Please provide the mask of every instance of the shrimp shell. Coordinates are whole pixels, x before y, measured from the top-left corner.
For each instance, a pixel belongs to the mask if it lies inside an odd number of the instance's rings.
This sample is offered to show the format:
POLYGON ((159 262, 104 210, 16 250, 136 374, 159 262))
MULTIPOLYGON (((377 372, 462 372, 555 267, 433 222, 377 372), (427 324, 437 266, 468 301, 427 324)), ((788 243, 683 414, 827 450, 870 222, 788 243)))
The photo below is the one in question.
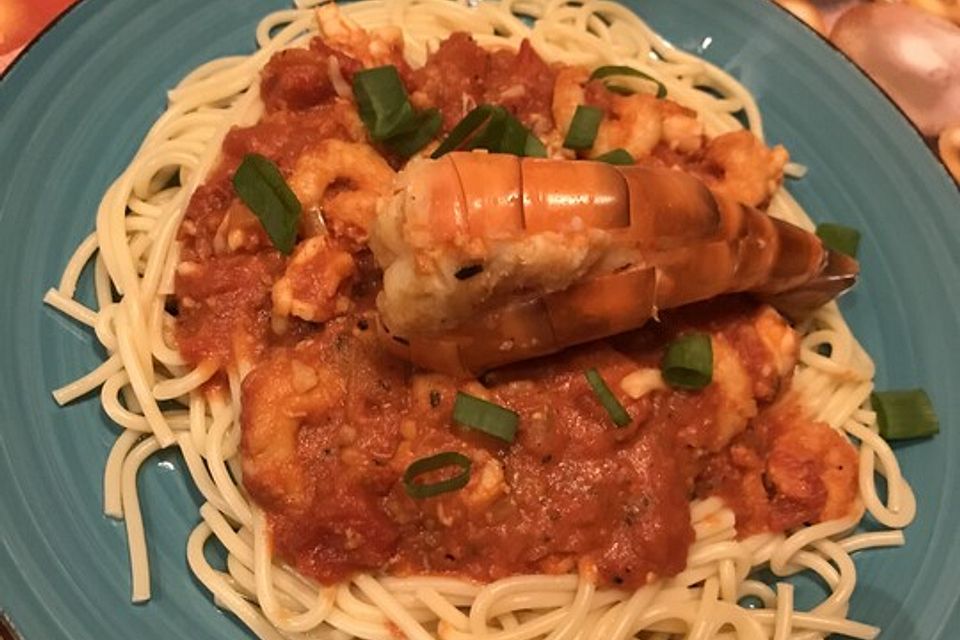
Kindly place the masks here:
POLYGON ((434 161, 413 162, 399 179, 399 190, 381 209, 381 220, 393 215, 392 227, 375 228, 371 243, 385 271, 385 287, 378 300, 382 342, 391 352, 422 367, 451 374, 474 375, 495 367, 553 353, 572 346, 638 328, 663 310, 732 293, 751 293, 792 318, 805 315, 853 286, 860 268, 855 260, 827 249, 817 236, 714 191, 689 174, 669 169, 456 152, 434 161), (509 248, 542 236, 561 243, 586 237, 599 238, 563 279, 551 268, 539 273, 531 266, 538 258, 501 265, 496 258, 509 248), (441 286, 428 292, 404 289, 416 276, 402 280, 390 272, 405 269, 441 286), (461 282, 444 271, 452 263, 470 259, 479 277, 461 282))

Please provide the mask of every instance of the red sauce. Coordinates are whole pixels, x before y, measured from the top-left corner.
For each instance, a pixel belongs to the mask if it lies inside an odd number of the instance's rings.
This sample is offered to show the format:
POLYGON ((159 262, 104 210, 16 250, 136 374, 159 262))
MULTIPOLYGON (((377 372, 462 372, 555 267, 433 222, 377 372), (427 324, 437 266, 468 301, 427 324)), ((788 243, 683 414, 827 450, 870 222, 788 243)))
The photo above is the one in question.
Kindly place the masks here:
POLYGON ((676 453, 684 448, 669 415, 683 402, 657 403, 622 398, 635 423, 617 430, 585 381, 584 370, 596 366, 608 380, 617 380, 637 365, 608 345, 595 345, 524 368, 501 372, 485 387, 412 371, 382 353, 371 331, 356 331, 354 321, 342 320, 331 323, 323 332, 289 350, 277 352, 248 376, 244 386, 244 451, 253 452, 263 429, 276 434, 275 406, 294 406, 298 416, 295 454, 280 464, 251 455, 245 459, 245 483, 255 500, 270 511, 276 551, 303 572, 327 583, 341 580, 355 571, 385 569, 398 574, 437 573, 464 576, 486 581, 519 573, 567 573, 585 561, 596 567, 600 583, 635 586, 646 583, 650 574, 672 575, 683 569, 693 534, 689 518, 689 479, 676 453), (408 496, 400 479, 407 466, 416 459, 447 450, 466 453, 475 461, 471 482, 464 490, 421 501, 408 496), (519 413, 521 427, 514 445, 453 425, 451 418, 456 389, 465 388, 519 413), (277 389, 292 377, 291 362, 310 368, 320 379, 345 380, 341 389, 297 393, 294 386, 277 389))
POLYGON ((444 41, 423 67, 412 72, 411 83, 413 90, 411 100, 419 107, 439 107, 444 114, 444 130, 449 130, 477 105, 487 103, 504 106, 535 132, 544 133, 553 127, 551 108, 555 71, 541 59, 526 39, 517 52, 502 50, 490 52, 482 48, 466 33, 455 33, 444 41))
MULTIPOLYGON (((845 469, 832 479, 819 461, 821 449, 776 444, 754 449, 768 463, 747 478, 736 466, 737 447, 728 447, 731 436, 741 448, 761 434, 815 433, 791 402, 776 410, 762 408, 775 397, 770 351, 759 350, 755 307, 726 301, 666 315, 663 323, 638 332, 490 374, 480 383, 415 372, 381 352, 366 317, 337 319, 316 335, 290 348, 277 349, 246 379, 243 389, 244 483, 254 499, 269 512, 276 552, 304 573, 329 584, 359 571, 385 571, 396 574, 450 574, 485 581, 522 573, 567 573, 579 567, 595 569, 599 585, 638 587, 656 576, 671 576, 683 569, 693 536, 689 515, 690 498, 721 494, 744 522, 741 533, 785 528, 821 518, 828 510, 824 496, 834 485, 854 488, 854 493, 835 492, 833 515, 846 513, 855 496, 856 459, 852 448, 826 429, 845 469), (725 433, 724 420, 741 400, 720 384, 698 392, 657 391, 634 401, 617 384, 627 373, 660 360, 665 343, 680 331, 706 330, 733 347, 730 354, 749 378, 748 402, 760 402, 761 414, 748 428, 744 417, 736 434, 725 433), (460 451, 474 462, 470 482, 464 489, 428 499, 412 499, 405 490, 401 475, 413 461, 444 451, 460 451), (457 389, 483 397, 520 414, 518 437, 512 445, 453 423, 452 410, 457 389), (634 419, 627 428, 617 429, 586 382, 584 371, 595 366, 634 419), (768 483, 760 497, 748 493, 754 480, 768 483), (755 529, 757 511, 773 514, 755 529), (791 481, 795 467, 802 470, 799 489, 791 481)), ((426 479, 431 483, 446 477, 439 471, 426 479)))
MULTIPOLYGON (((791 409, 764 410, 789 380, 771 371, 768 352, 751 321, 757 308, 738 302, 722 302, 665 315, 665 322, 632 334, 491 375, 481 384, 414 372, 378 349, 369 314, 379 275, 365 248, 342 244, 351 253, 350 314, 322 325, 293 320, 280 334, 271 327, 272 287, 288 268, 289 259, 273 249, 257 221, 235 195, 229 180, 244 155, 255 152, 271 158, 288 175, 298 158, 323 140, 367 141, 352 103, 336 96, 329 74, 332 56, 348 83, 361 64, 315 40, 307 50, 278 53, 263 71, 261 90, 267 111, 257 124, 235 128, 226 136, 219 165, 192 198, 179 234, 182 261, 176 277, 177 343, 188 362, 215 360, 225 367, 240 362, 257 365, 243 384, 243 484, 269 516, 276 554, 306 574, 328 584, 360 571, 445 574, 488 580, 521 573, 567 573, 579 567, 594 570, 599 584, 632 587, 682 571, 693 536, 688 503, 695 496, 722 495, 736 511, 742 532, 778 530, 846 510, 855 496, 856 460, 851 448, 814 427, 815 441, 807 441, 794 426, 810 423, 791 409), (730 398, 717 384, 697 393, 659 391, 635 401, 625 396, 617 382, 639 366, 656 366, 668 339, 691 326, 721 336, 749 380, 747 411, 762 411, 743 433, 729 433, 730 398), (411 461, 448 449, 463 452, 474 462, 470 483, 461 491, 418 501, 407 495, 401 477, 411 461), (512 446, 453 424, 450 414, 458 388, 516 410, 522 425, 512 446), (634 418, 628 427, 617 430, 587 384, 582 371, 596 367, 634 418), (824 444, 842 451, 828 462, 814 460, 824 444)), ((398 69, 416 106, 441 108, 447 130, 477 103, 501 103, 537 132, 550 131, 554 71, 525 42, 518 51, 486 52, 464 34, 454 34, 418 70, 398 69)))

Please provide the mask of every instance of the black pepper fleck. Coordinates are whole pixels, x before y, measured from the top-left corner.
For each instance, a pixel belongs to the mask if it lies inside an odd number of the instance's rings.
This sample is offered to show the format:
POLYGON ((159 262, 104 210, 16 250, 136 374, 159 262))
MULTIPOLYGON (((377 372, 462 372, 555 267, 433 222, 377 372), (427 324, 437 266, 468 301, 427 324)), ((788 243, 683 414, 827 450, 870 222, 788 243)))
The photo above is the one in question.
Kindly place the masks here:
POLYGON ((473 277, 483 272, 484 268, 481 264, 477 264, 465 266, 456 271, 454 275, 459 280, 465 280, 473 277))

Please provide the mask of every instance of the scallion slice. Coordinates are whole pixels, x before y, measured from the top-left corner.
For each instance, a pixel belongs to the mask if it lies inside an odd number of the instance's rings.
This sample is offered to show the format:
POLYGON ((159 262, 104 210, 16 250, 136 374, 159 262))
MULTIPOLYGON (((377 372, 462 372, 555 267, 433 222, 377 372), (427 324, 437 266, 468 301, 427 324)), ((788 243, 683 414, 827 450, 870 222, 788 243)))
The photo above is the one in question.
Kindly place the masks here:
MULTIPOLYGON (((502 122, 503 122, 499 141, 495 141, 492 145, 481 147, 491 149, 495 149, 496 152, 509 154, 524 157, 527 144, 529 132, 525 126, 517 119, 504 110, 502 122)), ((477 145, 475 148, 482 148, 477 145)))
POLYGON ((860 232, 853 228, 842 225, 831 223, 824 223, 817 226, 816 231, 816 235, 821 238, 824 245, 828 248, 851 257, 856 258, 860 239, 860 232))
POLYGON ((631 165, 635 163, 635 160, 629 152, 622 148, 617 148, 594 158, 595 161, 603 162, 615 165, 631 165))
POLYGON ((450 152, 459 148, 487 122, 495 112, 495 106, 483 104, 473 109, 459 122, 455 126, 431 155, 431 159, 437 159, 450 152))
POLYGON ((496 153, 507 153, 519 156, 546 157, 546 149, 536 136, 502 106, 483 104, 473 109, 456 125, 433 153, 430 158, 436 159, 452 151, 460 149, 468 150, 483 149, 496 153))
POLYGON ((609 388, 598 371, 594 368, 585 372, 585 377, 601 404, 607 412, 616 426, 621 428, 628 426, 631 422, 631 417, 609 388))
POLYGON ((417 460, 410 464, 405 471, 402 479, 406 493, 414 499, 424 499, 461 489, 469 483, 472 463, 468 457, 456 452, 448 451, 417 460), (416 479, 421 475, 442 469, 458 467, 461 472, 448 479, 430 484, 417 483, 416 479))
POLYGON ((669 385, 676 388, 696 390, 704 388, 711 383, 713 371, 713 357, 711 340, 709 335, 701 333, 693 333, 679 337, 668 346, 661 364, 662 376, 669 385))
POLYGON ((494 106, 490 115, 486 122, 460 147, 467 150, 478 149, 490 149, 497 148, 504 134, 506 126, 507 113, 505 109, 498 106, 494 106))
POLYGON ((886 441, 894 441, 935 436, 939 431, 939 421, 928 395, 921 389, 876 392, 871 395, 871 404, 876 412, 880 434, 886 441))
POLYGON ((359 114, 373 140, 379 142, 399 134, 411 131, 415 125, 415 113, 398 72, 395 66, 388 65, 359 71, 353 77, 353 90, 359 114))
POLYGON ((625 96, 630 96, 636 93, 634 90, 624 87, 620 85, 616 85, 612 83, 604 83, 607 90, 618 95, 625 96))
POLYGON ((527 135, 523 155, 527 157, 538 157, 543 158, 547 157, 547 151, 546 147, 540 139, 535 136, 532 132, 528 132, 527 135))
POLYGON ((287 184, 277 166, 267 158, 258 154, 247 154, 233 176, 233 185, 236 193, 258 219, 275 247, 288 256, 292 251, 296 241, 297 227, 302 207, 297 197, 287 184))
POLYGON ((599 127, 604 115, 600 108, 586 105, 579 105, 576 110, 563 143, 563 147, 574 150, 586 150, 592 147, 596 138, 599 127))
POLYGON ((514 442, 519 421, 519 417, 517 413, 498 405, 465 393, 457 391, 453 411, 453 421, 460 426, 481 431, 509 443, 514 442))
MULTIPOLYGON (((663 83, 646 73, 628 66, 620 65, 608 65, 599 67, 593 71, 589 79, 591 80, 604 79, 609 77, 622 76, 640 78, 655 83, 657 87, 656 97, 660 99, 664 98, 667 94, 667 88, 663 83)), ((607 88, 613 90, 609 84, 607 88)), ((623 89, 621 86, 617 88, 623 89)))
POLYGON ((391 152, 404 158, 409 158, 419 151, 435 138, 442 125, 442 117, 438 109, 430 109, 417 114, 414 119, 414 127, 409 131, 395 135, 386 140, 384 144, 391 152))

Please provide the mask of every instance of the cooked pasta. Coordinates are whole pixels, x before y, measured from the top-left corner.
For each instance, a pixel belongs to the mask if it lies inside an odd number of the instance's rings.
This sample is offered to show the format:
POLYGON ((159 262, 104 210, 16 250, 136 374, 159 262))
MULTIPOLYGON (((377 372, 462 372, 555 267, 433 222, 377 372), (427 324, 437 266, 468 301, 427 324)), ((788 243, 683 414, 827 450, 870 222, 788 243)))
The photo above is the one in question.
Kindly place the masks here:
MULTIPOLYGON (((868 402, 875 368, 832 302, 801 325, 800 363, 792 383, 811 414, 857 445, 859 453, 859 493, 856 514, 779 534, 738 538, 734 513, 716 497, 689 504, 695 536, 684 571, 633 591, 597 587, 589 574, 512 576, 485 585, 450 577, 397 577, 361 574, 335 586, 321 587, 273 557, 266 515, 240 484, 241 383, 248 373, 246 365, 229 370, 227 394, 205 394, 202 388, 219 370, 211 361, 191 368, 173 340, 174 317, 166 310, 179 260, 177 234, 189 199, 216 163, 223 138, 234 124, 255 122, 262 110, 258 90, 259 72, 276 51, 305 44, 318 30, 311 2, 298 2, 297 7, 265 16, 256 29, 257 50, 253 54, 218 59, 196 68, 168 93, 168 108, 152 127, 128 167, 106 192, 96 216, 96 228, 68 261, 60 284, 48 292, 44 302, 90 328, 109 355, 99 367, 53 393, 61 405, 99 389, 104 410, 122 428, 104 469, 104 512, 126 524, 135 603, 150 598, 150 573, 136 484, 138 468, 156 451, 177 446, 205 503, 185 548, 190 568, 218 605, 231 611, 259 638, 421 638, 523 640, 530 638, 823 638, 835 633, 856 638, 876 638, 880 629, 847 618, 857 572, 850 554, 863 549, 901 545, 917 505, 890 448, 880 436, 868 402), (797 611, 788 577, 803 571, 817 574, 830 592, 812 611, 797 611), (89 308, 74 297, 82 269, 93 262, 97 305, 89 308), (204 546, 212 540, 227 550, 227 567, 215 568, 205 558, 204 546), (890 531, 856 533, 864 511, 890 531), (754 571, 767 566, 779 579, 773 586, 756 580, 754 571), (756 608, 740 606, 745 597, 760 601, 756 608), (878 475, 884 479, 886 496, 878 490, 878 475)), ((468 31, 482 47, 518 46, 526 38, 546 61, 588 66, 629 65, 663 83, 672 99, 696 111, 710 136, 741 129, 740 113, 756 136, 763 139, 763 122, 755 101, 745 87, 718 67, 672 46, 625 6, 606 0, 522 0, 463 4, 441 0, 362 0, 341 6, 342 13, 367 29, 396 24, 402 31, 405 55, 412 66, 422 65, 439 41, 456 31, 468 31)), ((769 203, 772 214, 809 230, 814 224, 784 188, 769 203)), ((638 378, 630 384, 640 396, 663 382, 638 378)))

